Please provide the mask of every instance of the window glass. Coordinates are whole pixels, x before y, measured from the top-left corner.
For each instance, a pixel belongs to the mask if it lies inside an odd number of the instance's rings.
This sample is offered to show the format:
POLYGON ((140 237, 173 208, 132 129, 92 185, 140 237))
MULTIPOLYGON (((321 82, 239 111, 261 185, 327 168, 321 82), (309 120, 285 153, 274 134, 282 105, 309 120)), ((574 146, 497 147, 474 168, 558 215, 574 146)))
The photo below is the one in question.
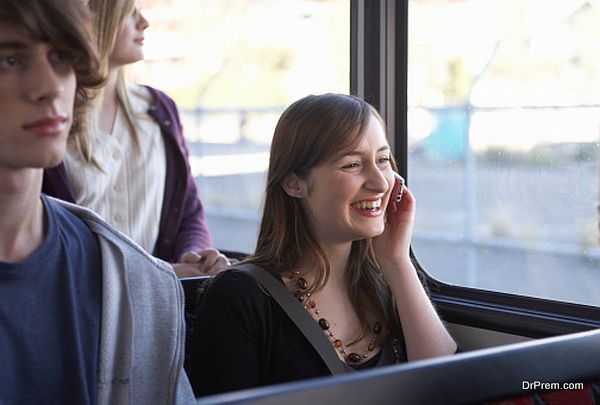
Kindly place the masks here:
POLYGON ((207 221, 215 246, 222 249, 250 252, 254 251, 271 139, 277 119, 285 107, 305 95, 329 92, 349 93, 350 2, 345 0, 144 0, 140 3, 142 11, 150 23, 145 42, 145 61, 136 65, 131 71, 135 81, 156 86, 174 98, 180 110, 190 153, 190 163, 197 182, 207 221))
POLYGON ((418 202, 413 248, 423 267, 436 278, 447 283, 594 305, 600 305, 599 225, 600 55, 600 2, 579 0, 409 0, 408 98, 409 102, 409 180, 418 202))

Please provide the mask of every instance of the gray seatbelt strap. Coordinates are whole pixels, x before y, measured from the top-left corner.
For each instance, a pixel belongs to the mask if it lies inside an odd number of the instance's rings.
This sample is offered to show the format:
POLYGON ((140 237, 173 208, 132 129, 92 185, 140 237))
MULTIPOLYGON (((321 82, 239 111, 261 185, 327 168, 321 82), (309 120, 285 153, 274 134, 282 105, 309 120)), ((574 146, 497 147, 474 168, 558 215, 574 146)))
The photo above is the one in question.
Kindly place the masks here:
POLYGON ((321 329, 310 315, 304 310, 296 299, 274 276, 258 266, 250 263, 244 263, 236 266, 245 270, 267 291, 286 313, 318 353, 327 366, 332 375, 345 374, 346 371, 342 362, 321 329))

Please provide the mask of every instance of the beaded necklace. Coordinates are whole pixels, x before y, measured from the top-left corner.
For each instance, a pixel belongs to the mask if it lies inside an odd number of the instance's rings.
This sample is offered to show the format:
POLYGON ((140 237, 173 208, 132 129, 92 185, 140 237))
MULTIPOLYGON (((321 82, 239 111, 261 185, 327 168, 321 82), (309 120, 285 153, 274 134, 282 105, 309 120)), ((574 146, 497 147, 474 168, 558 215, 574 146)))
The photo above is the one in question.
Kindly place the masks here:
POLYGON ((372 329, 374 336, 366 346, 366 350, 362 355, 354 351, 350 351, 349 347, 360 341, 360 339, 355 340, 346 345, 334 333, 328 320, 321 316, 320 311, 317 307, 315 300, 311 298, 311 293, 307 291, 308 287, 308 282, 303 278, 299 276, 299 271, 292 271, 287 274, 287 278, 289 278, 298 289, 293 293, 296 298, 312 316, 316 319, 319 326, 331 342, 334 348, 341 353, 344 359, 348 362, 356 364, 369 357, 369 353, 374 351, 380 344, 379 340, 382 330, 381 322, 377 321, 373 324, 372 329))

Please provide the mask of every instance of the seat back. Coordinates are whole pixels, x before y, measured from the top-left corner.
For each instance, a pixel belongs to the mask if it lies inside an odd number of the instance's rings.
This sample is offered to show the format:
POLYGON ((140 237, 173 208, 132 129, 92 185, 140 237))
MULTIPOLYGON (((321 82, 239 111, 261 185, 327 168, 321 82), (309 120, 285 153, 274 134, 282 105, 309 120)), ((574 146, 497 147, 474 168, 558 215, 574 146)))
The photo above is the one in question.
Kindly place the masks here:
POLYGON ((420 361, 339 376, 308 380, 207 397, 199 400, 197 404, 265 404, 320 403, 371 404, 424 403, 431 404, 490 403, 533 398, 530 391, 523 390, 523 382, 593 382, 600 378, 600 329, 494 348, 468 352, 442 358, 420 361))

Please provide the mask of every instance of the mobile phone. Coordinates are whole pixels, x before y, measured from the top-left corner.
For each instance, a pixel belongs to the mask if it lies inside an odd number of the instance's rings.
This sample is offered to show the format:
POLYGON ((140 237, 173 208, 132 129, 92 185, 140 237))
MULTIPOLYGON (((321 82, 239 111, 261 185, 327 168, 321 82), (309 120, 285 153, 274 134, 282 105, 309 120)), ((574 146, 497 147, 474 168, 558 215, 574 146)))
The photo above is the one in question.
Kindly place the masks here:
POLYGON ((390 195, 388 206, 395 212, 397 208, 397 204, 401 201, 403 190, 405 182, 403 177, 398 174, 399 173, 394 172, 395 181, 394 186, 390 195))

